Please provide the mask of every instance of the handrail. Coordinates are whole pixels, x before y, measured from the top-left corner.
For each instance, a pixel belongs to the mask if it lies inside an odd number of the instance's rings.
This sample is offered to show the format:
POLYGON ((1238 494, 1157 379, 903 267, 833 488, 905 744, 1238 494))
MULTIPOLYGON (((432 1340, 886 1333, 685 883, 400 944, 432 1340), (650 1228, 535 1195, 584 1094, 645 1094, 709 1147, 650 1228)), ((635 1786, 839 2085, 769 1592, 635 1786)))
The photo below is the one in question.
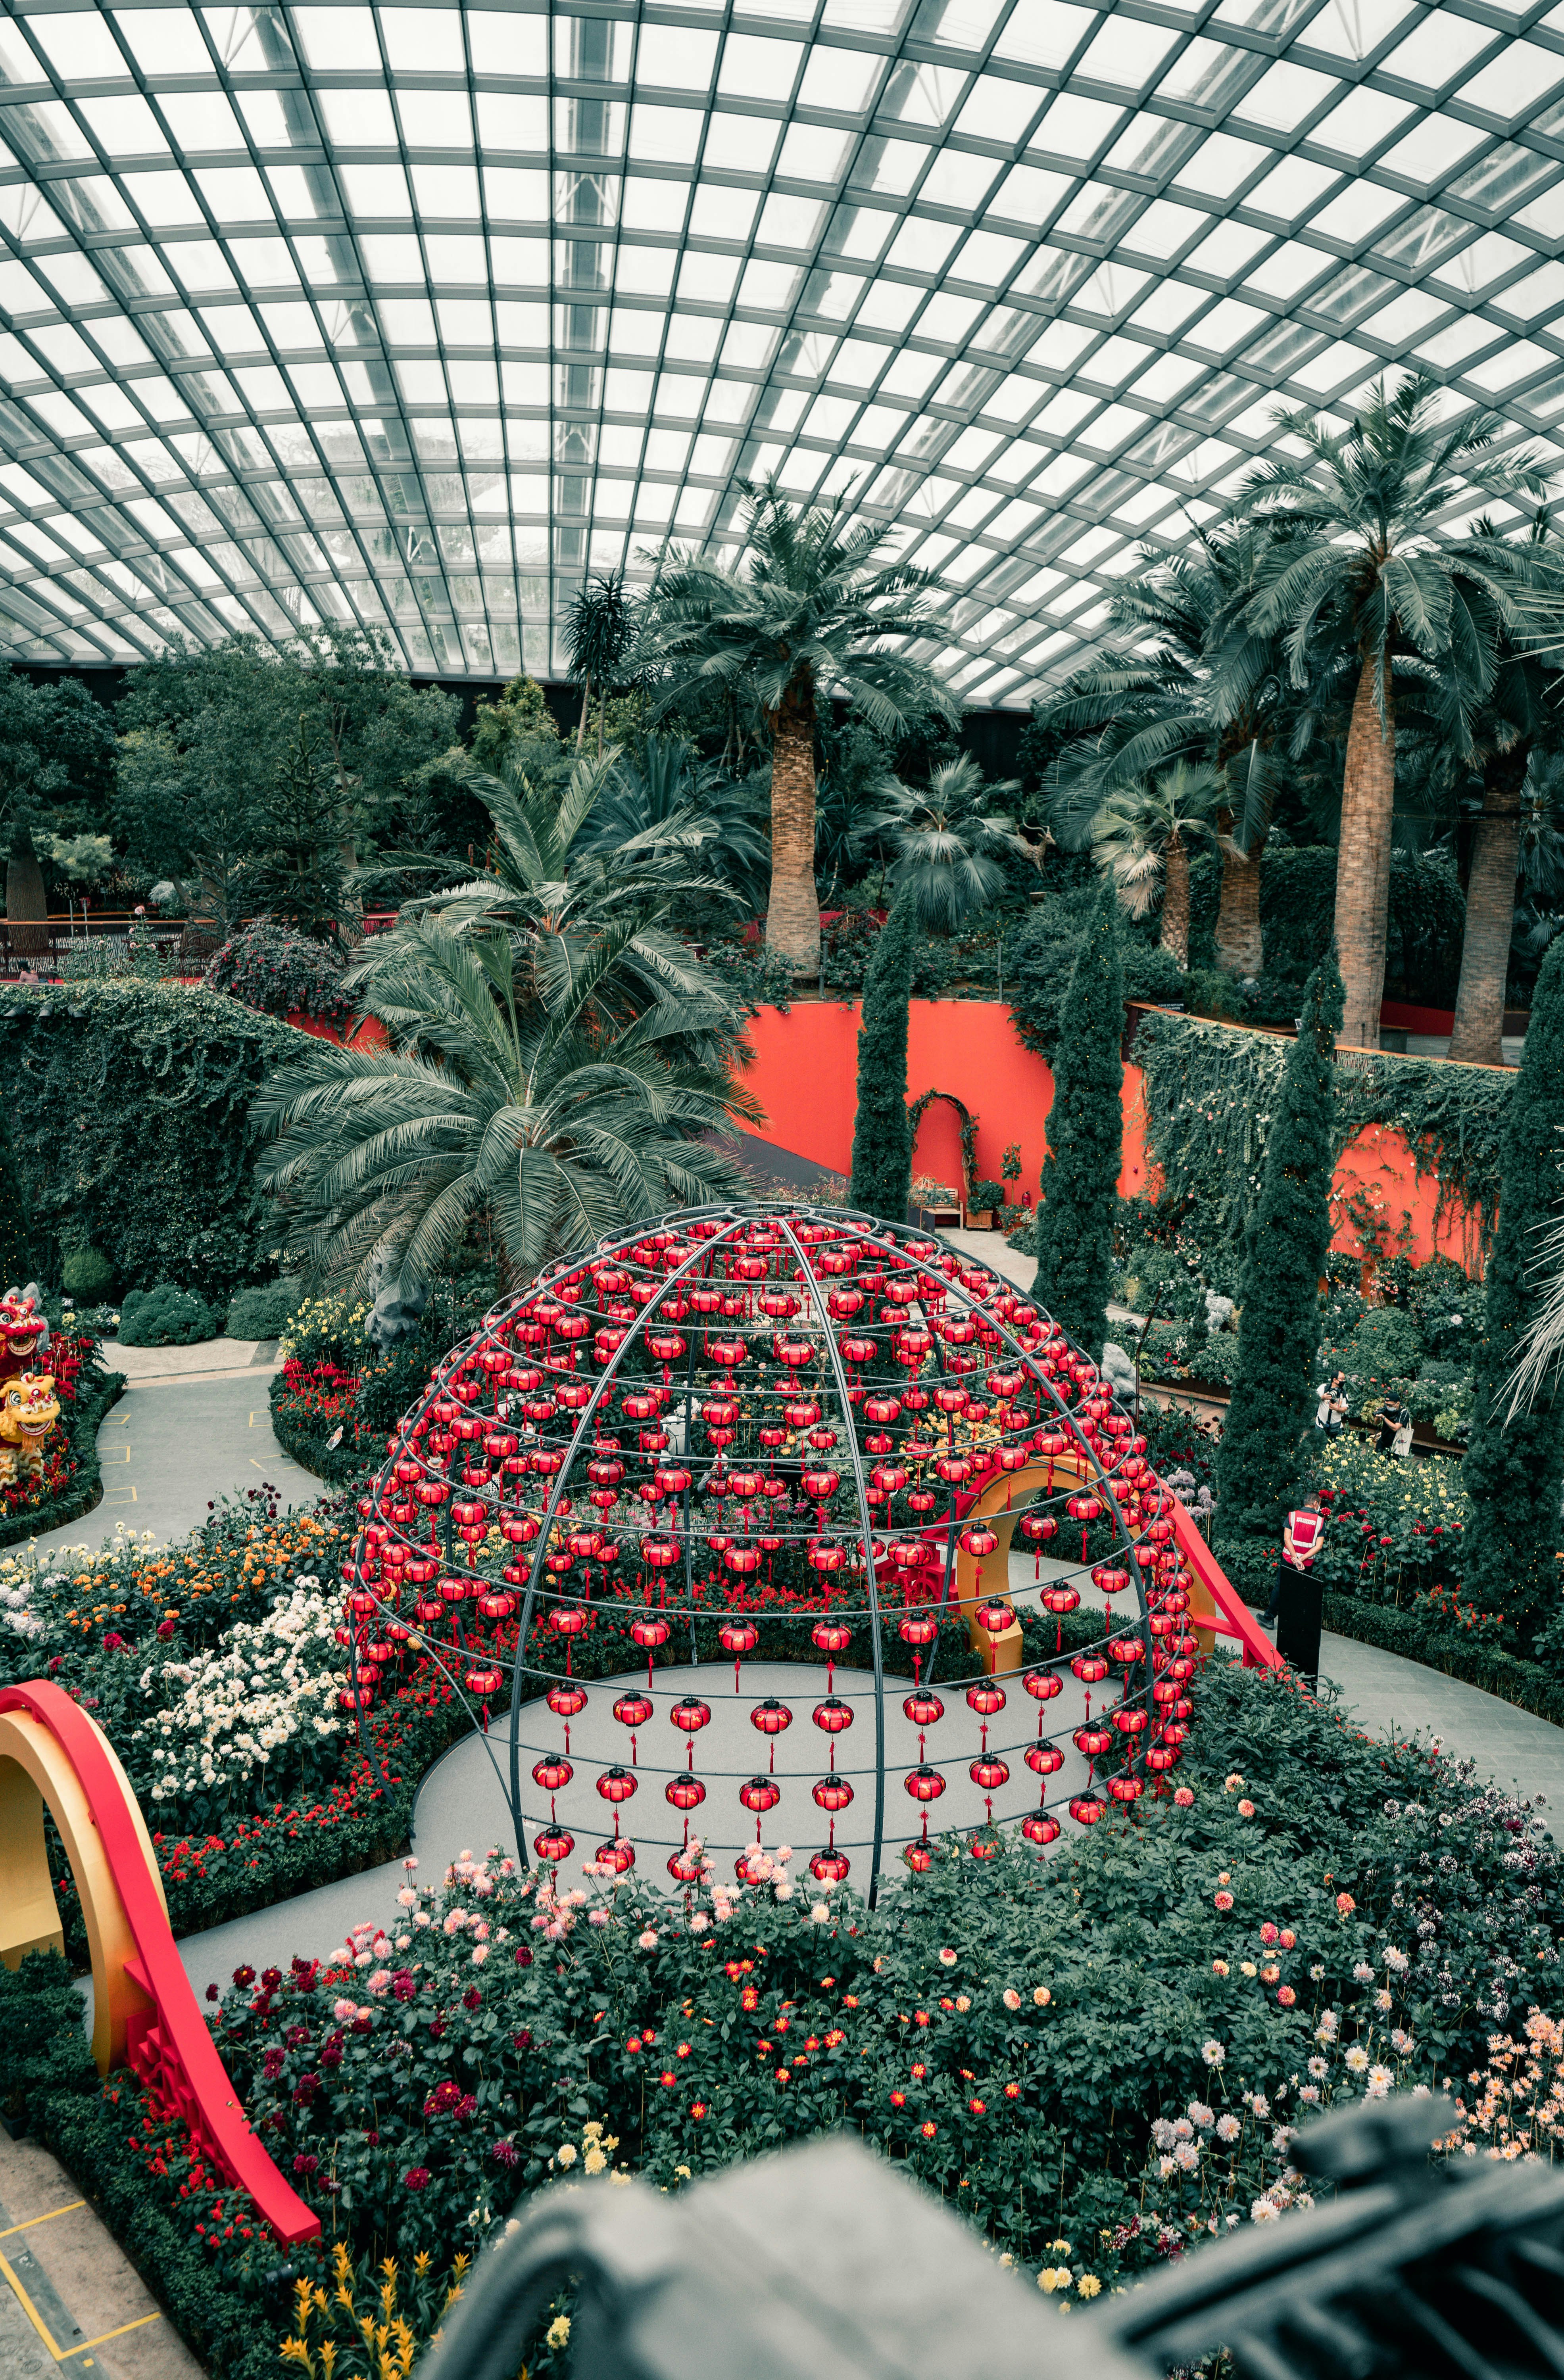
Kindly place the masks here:
POLYGON ((263 2219, 287 2245, 320 2236, 320 2219, 294 2192, 250 2127, 202 2016, 172 1935, 161 1879, 140 1807, 113 1747, 91 1716, 51 1681, 32 1680, 0 1690, 0 1950, 13 1966, 31 1949, 62 1946, 47 1862, 42 1807, 46 1800, 66 1843, 89 1932, 94 1985, 94 2051, 101 2071, 127 2063, 164 2111, 185 2121, 193 2140, 230 2184, 246 2191, 263 2219))

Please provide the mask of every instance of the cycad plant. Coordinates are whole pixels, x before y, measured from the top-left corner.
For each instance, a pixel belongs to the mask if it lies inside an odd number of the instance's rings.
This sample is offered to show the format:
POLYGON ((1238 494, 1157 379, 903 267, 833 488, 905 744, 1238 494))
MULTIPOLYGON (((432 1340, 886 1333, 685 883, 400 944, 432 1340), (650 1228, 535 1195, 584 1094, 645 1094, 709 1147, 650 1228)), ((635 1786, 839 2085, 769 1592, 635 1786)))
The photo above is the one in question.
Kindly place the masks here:
POLYGON ((637 658, 643 671, 659 678, 658 702, 665 708, 690 696, 753 694, 772 740, 771 868, 766 940, 797 974, 814 975, 820 961, 819 907, 815 876, 815 747, 821 703, 837 696, 887 739, 902 736, 913 720, 933 711, 954 721, 959 707, 926 667, 892 650, 894 643, 925 633, 933 624, 922 595, 932 580, 921 570, 884 560, 886 528, 854 519, 845 495, 823 505, 795 506, 771 480, 745 486, 744 548, 735 567, 726 568, 671 548, 662 560, 637 658))
POLYGON ((1007 859, 1019 856, 1032 862, 1035 856, 1010 817, 984 808, 989 798, 1020 791, 1014 780, 987 787, 974 757, 963 754, 935 770, 925 786, 912 788, 892 775, 879 788, 880 810, 862 831, 861 842, 876 841, 892 854, 886 876, 898 897, 909 892, 917 921, 928 931, 956 933, 972 913, 991 906, 1005 886, 1007 859))
POLYGON ((1148 914, 1161 896, 1160 947, 1171 955, 1181 971, 1188 970, 1191 919, 1190 858, 1191 848, 1204 845, 1228 856, 1239 849, 1216 823, 1226 800, 1226 787, 1215 768, 1180 760, 1153 783, 1130 785, 1115 792, 1096 813, 1091 831, 1092 851, 1099 868, 1113 880, 1124 907, 1137 919, 1148 914))
POLYGON ((764 772, 736 782, 713 762, 704 762, 682 735, 651 735, 642 738, 639 757, 623 756, 609 771, 579 839, 583 852, 596 857, 633 849, 681 849, 687 866, 726 882, 745 908, 753 911, 764 902, 770 858, 764 772))
POLYGON ((1507 499, 1545 494, 1547 475, 1529 450, 1497 455, 1493 443, 1502 425, 1493 415, 1469 410, 1450 424, 1437 419, 1436 386, 1411 377, 1392 392, 1382 382, 1345 433, 1301 414, 1277 416, 1282 449, 1254 467, 1240 499, 1252 518, 1282 532, 1259 555, 1257 590, 1243 611, 1243 625, 1264 638, 1279 638, 1294 687, 1304 688, 1324 656, 1352 655, 1358 673, 1346 748, 1334 928, 1345 990, 1342 1038, 1350 1045, 1377 1049, 1386 954, 1396 768, 1393 659, 1408 653, 1441 678, 1453 709, 1467 715, 1492 686, 1498 631, 1524 641, 1532 625, 1511 569, 1497 561, 1491 538, 1440 540, 1439 520, 1477 495, 1507 499))
POLYGON ((260 1183, 291 1208, 323 1278, 361 1281, 376 1257, 405 1281, 429 1276, 475 1226, 486 1226, 502 1247, 514 1278, 526 1280, 554 1256, 589 1246, 605 1233, 665 1209, 739 1194, 745 1177, 705 1136, 758 1115, 753 1101, 733 1085, 722 1059, 698 1053, 703 1036, 722 1039, 727 1014, 716 999, 693 1016, 688 999, 660 1001, 622 1024, 605 1022, 610 986, 633 932, 627 924, 600 935, 578 970, 545 982, 519 976, 510 936, 491 927, 467 929, 434 918, 407 925, 374 976, 374 1006, 390 1032, 392 1046, 373 1050, 316 1041, 302 1061, 270 1078, 253 1106, 256 1122, 272 1136, 258 1163, 260 1183))
POLYGON ((625 593, 622 572, 601 577, 584 585, 568 610, 562 628, 568 678, 582 686, 582 707, 576 735, 576 750, 580 754, 595 685, 598 693, 597 753, 600 762, 604 756, 603 698, 618 684, 622 666, 636 636, 634 612, 625 593))

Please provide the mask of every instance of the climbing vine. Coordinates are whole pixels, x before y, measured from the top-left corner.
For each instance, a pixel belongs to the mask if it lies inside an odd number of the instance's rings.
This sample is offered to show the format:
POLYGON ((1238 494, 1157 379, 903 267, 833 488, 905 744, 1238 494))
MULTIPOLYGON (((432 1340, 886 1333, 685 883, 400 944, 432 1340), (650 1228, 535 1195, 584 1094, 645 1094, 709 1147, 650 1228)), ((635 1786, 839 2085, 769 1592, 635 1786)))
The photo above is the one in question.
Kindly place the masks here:
POLYGON ((252 1179, 257 1139, 248 1111, 265 1074, 307 1046, 299 1031, 223 995, 191 986, 130 981, 13 988, 0 1048, 0 1080, 10 1160, 21 1184, 35 1263, 55 1275, 62 1248, 89 1244, 109 1259, 122 1289, 175 1281, 216 1293, 275 1273, 280 1225, 275 1210, 261 1202, 252 1179))
POLYGON ((964 1190, 969 1198, 975 1179, 977 1119, 957 1096, 931 1088, 909 1104, 910 1133, 914 1143, 923 1116, 931 1103, 939 1100, 951 1106, 958 1114, 964 1178, 964 1190))
MULTIPOLYGON (((1133 1043, 1133 1062, 1142 1069, 1147 1148, 1162 1174, 1161 1198, 1193 1215, 1203 1239, 1243 1233, 1256 1195, 1289 1046, 1284 1040, 1200 1019, 1154 1011, 1142 1019, 1133 1043)), ((1437 1182, 1436 1229, 1457 1204, 1471 1211, 1480 1248, 1485 1253, 1497 1218, 1499 1142, 1513 1080, 1511 1074, 1379 1053, 1337 1064, 1333 1141, 1337 1156, 1370 1125, 1398 1131, 1407 1141, 1417 1177, 1437 1182)))

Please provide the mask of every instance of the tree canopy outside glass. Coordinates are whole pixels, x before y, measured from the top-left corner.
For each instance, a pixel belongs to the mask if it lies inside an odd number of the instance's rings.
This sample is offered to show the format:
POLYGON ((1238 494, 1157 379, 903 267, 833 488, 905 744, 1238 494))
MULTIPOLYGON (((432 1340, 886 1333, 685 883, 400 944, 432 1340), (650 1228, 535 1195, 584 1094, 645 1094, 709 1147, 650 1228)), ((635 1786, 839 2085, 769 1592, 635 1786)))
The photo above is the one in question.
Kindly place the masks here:
POLYGON ((773 471, 798 499, 849 491, 939 583, 942 637, 921 650, 971 704, 1020 706, 1081 656, 1142 549, 1184 547, 1272 443, 1277 402, 1340 414, 1386 367, 1416 367, 1564 465, 1564 8, 1387 0, 1134 0, 1107 9, 1057 0, 586 0, 577 8, 353 4, 335 6, 12 6, 0 19, 0 637, 18 659, 94 666, 250 628, 276 639, 317 621, 385 627, 412 672, 477 679, 560 672, 560 622, 585 576, 627 567, 633 585, 666 538, 736 556, 744 480, 773 471))

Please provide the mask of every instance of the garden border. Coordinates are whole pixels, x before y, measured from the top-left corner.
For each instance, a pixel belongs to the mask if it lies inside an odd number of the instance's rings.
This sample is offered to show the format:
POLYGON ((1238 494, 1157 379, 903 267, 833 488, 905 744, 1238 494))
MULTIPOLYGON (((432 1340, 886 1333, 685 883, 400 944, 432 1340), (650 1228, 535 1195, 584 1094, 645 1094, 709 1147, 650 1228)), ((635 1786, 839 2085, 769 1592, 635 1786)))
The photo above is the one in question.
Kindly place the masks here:
POLYGON ((77 1398, 71 1407, 69 1435, 78 1475, 70 1491, 37 1507, 19 1512, 0 1522, 0 1548, 30 1540, 88 1514, 101 1502, 104 1489, 96 1442, 99 1427, 128 1385, 126 1375, 109 1372, 86 1395, 77 1398))

